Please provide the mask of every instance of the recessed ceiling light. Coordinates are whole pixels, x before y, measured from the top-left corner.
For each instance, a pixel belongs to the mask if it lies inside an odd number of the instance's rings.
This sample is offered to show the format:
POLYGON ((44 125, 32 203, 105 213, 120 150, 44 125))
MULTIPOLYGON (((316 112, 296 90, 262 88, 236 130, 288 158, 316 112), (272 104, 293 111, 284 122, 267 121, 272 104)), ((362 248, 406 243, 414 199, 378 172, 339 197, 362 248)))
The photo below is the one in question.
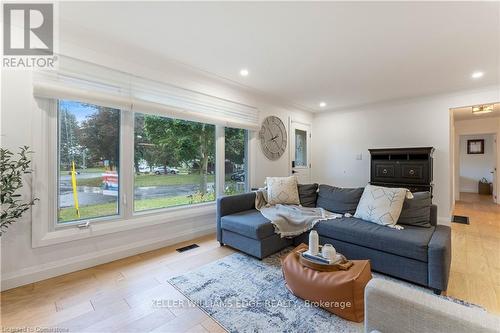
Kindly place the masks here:
POLYGON ((475 71, 477 72, 473 72, 471 76, 473 79, 477 79, 483 77, 484 73, 485 72, 479 71, 475 71))
POLYGON ((489 113, 493 112, 493 105, 479 105, 477 106, 473 106, 472 109, 472 113, 476 115, 482 114, 489 113))
POLYGON ((246 68, 240 70, 240 75, 245 77, 249 75, 249 73, 248 69, 244 69, 246 68))
POLYGON ((327 103, 326 105, 326 102, 321 102, 320 101, 319 106, 322 108, 326 107, 327 103))

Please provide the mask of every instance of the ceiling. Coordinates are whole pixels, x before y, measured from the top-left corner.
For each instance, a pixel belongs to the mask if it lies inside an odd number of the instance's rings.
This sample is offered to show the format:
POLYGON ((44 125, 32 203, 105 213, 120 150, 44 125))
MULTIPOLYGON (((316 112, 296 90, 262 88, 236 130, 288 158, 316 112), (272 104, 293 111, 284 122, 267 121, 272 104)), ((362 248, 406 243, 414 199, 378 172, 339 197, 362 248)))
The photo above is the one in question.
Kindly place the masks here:
POLYGON ((61 34, 71 25, 86 30, 99 38, 107 38, 129 46, 131 50, 144 50, 236 82, 313 111, 331 110, 377 102, 480 87, 499 83, 500 64, 500 2, 336 2, 304 2, 246 3, 230 2, 208 3, 124 2, 60 2, 59 8, 61 34), (471 79, 472 71, 484 71, 484 77, 476 80, 471 79), (250 73, 247 77, 240 77, 240 68, 247 68, 250 73), (327 102, 327 107, 319 108, 319 101, 327 102))
POLYGON ((472 112, 471 107, 465 107, 453 109, 452 110, 454 114, 454 119, 455 121, 466 120, 475 119, 500 117, 500 103, 496 103, 493 108, 493 112, 476 115, 472 114, 472 112))

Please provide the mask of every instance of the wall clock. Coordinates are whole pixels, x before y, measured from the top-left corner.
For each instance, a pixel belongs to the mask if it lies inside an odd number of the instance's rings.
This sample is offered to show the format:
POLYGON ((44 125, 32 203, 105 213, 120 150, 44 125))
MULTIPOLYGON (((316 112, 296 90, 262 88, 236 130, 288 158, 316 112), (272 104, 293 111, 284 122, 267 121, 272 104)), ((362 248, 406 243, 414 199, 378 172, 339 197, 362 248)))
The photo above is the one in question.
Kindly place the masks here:
POLYGON ((274 116, 270 116, 265 118, 262 124, 259 134, 260 141, 262 150, 264 154, 268 159, 272 160, 276 160, 280 158, 286 150, 287 142, 287 134, 285 126, 282 121, 278 117, 274 116))

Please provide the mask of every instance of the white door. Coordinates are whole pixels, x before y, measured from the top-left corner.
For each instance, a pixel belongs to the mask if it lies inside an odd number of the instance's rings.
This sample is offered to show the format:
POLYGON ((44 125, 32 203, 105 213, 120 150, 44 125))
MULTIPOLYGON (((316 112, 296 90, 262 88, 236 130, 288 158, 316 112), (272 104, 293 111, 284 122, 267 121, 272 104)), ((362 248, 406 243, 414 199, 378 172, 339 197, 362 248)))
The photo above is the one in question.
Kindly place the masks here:
POLYGON ((311 152, 310 146, 311 134, 311 125, 298 122, 292 120, 290 128, 291 156, 291 173, 297 176, 299 183, 304 184, 310 183, 311 179, 311 164, 310 160, 311 152))

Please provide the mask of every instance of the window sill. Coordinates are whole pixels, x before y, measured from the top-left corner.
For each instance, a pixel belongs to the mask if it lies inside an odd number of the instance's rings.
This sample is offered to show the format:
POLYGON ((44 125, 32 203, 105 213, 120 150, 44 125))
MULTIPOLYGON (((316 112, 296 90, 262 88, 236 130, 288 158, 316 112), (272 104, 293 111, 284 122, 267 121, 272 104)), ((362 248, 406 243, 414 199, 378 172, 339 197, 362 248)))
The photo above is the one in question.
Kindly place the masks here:
MULTIPOLYGON (((98 223, 90 224, 88 228, 80 229, 75 225, 57 229, 52 231, 33 228, 33 234, 32 247, 35 248, 94 237, 125 231, 153 226, 163 224, 173 223, 181 220, 205 216, 208 214, 215 214, 217 204, 213 203, 202 204, 194 206, 181 207, 170 210, 166 209, 157 211, 143 212, 137 214, 127 219, 114 219, 110 221, 102 221, 98 223)), ((37 221, 37 219, 32 219, 32 221, 37 221)))

